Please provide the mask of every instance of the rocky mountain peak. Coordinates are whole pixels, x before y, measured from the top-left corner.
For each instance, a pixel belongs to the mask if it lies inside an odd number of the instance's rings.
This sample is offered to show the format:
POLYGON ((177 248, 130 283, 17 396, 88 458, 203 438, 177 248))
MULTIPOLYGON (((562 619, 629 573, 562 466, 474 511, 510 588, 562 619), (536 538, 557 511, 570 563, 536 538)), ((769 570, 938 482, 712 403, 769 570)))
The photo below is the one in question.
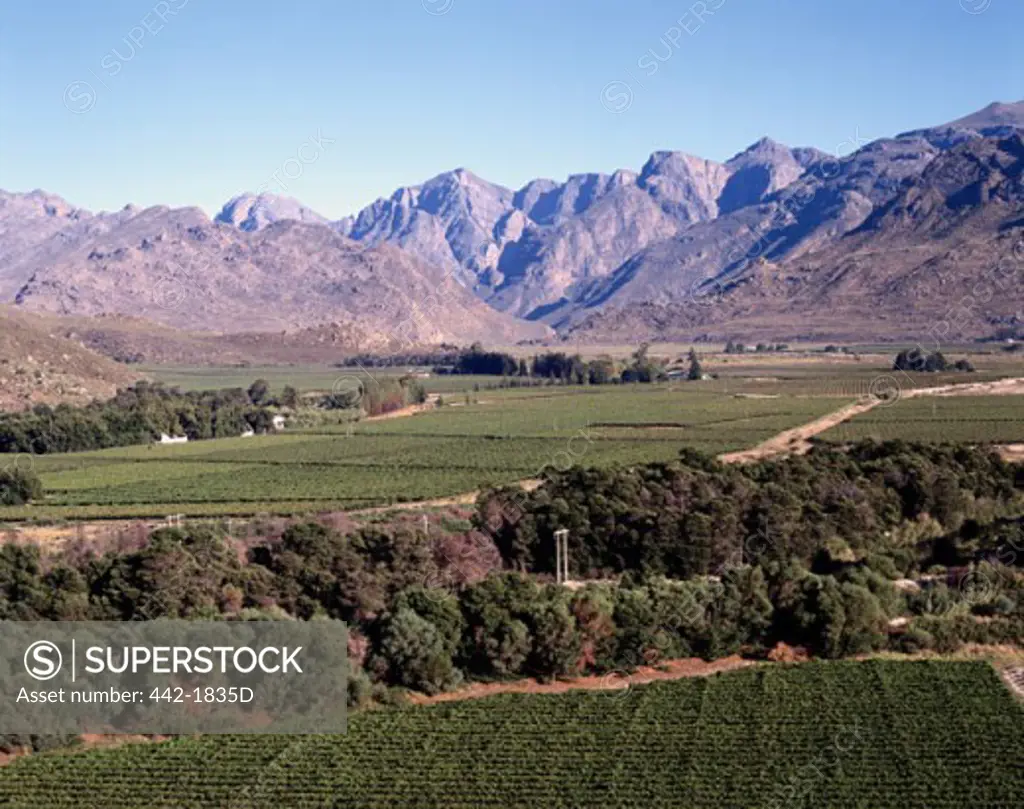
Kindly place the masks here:
POLYGON ((723 164, 676 151, 658 151, 653 153, 643 167, 637 181, 638 185, 649 193, 670 214, 687 222, 697 222, 712 219, 718 214, 717 200, 729 177, 729 169, 723 164))
POLYGON ((294 198, 270 194, 259 194, 243 193, 228 201, 214 219, 215 221, 236 226, 245 231, 257 231, 276 221, 290 219, 309 222, 326 223, 327 219, 314 211, 306 207, 294 198))
POLYGON ((948 126, 963 128, 969 128, 981 131, 991 128, 1004 127, 1024 128, 1024 100, 1010 103, 994 102, 976 112, 953 121, 948 126))

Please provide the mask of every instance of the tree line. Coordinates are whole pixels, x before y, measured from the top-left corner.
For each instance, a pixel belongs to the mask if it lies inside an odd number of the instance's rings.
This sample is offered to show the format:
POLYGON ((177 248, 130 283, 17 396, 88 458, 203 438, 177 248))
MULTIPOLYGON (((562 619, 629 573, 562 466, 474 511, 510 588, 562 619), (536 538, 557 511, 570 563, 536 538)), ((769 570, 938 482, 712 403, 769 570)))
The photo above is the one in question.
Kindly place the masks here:
POLYGON ((928 373, 955 372, 971 373, 976 370, 973 365, 966 357, 951 363, 940 350, 927 353, 916 347, 899 352, 893 363, 893 370, 928 373))
POLYGON ((763 655, 780 641, 828 658, 885 648, 954 650, 961 642, 1019 642, 1024 640, 1024 523, 1019 516, 1021 471, 978 449, 894 444, 853 446, 847 453, 821 448, 807 456, 732 469, 689 451, 678 462, 610 471, 572 470, 556 475, 537 491, 492 490, 481 494, 475 528, 432 526, 428 536, 415 523, 363 527, 343 535, 318 522, 296 523, 275 539, 250 541, 244 548, 214 524, 159 530, 139 547, 100 552, 78 545, 45 557, 37 547, 10 544, 0 547, 0 620, 310 619, 323 615, 344 620, 350 626, 351 702, 389 698, 389 689, 411 688, 433 694, 467 680, 531 676, 546 678, 625 669, 692 654, 712 659, 738 652, 763 655), (569 527, 570 573, 592 581, 577 590, 552 583, 552 531, 569 527), (893 632, 890 621, 908 615, 910 624, 893 632), (917 580, 912 589, 896 587, 900 579, 917 580))
POLYGON ((248 392, 240 388, 215 391, 185 392, 158 384, 139 382, 133 386, 120 391, 110 400, 78 407, 62 404, 55 407, 40 404, 25 412, 0 414, 0 453, 19 453, 42 454, 80 451, 148 443, 165 434, 172 436, 186 436, 191 440, 237 436, 248 430, 267 432, 273 428, 273 413, 268 406, 271 402, 266 387, 255 383, 248 392))
MULTIPOLYGON (((640 345, 628 360, 616 360, 608 356, 585 360, 581 355, 558 351, 549 351, 526 358, 500 351, 486 350, 477 342, 469 348, 458 351, 443 351, 432 353, 416 353, 382 357, 365 355, 345 361, 342 366, 385 367, 400 365, 430 365, 434 374, 442 375, 464 375, 499 376, 513 380, 581 385, 597 385, 627 382, 653 382, 668 379, 668 372, 664 361, 650 357, 647 344, 640 345)), ((688 356, 688 379, 701 379, 702 368, 695 351, 691 350, 688 356)))
MULTIPOLYGON (((485 491, 478 504, 478 523, 495 537, 504 559, 513 569, 554 571, 553 532, 562 527, 570 530, 572 573, 591 578, 636 571, 679 578, 707 575, 738 554, 750 565, 794 557, 809 565, 827 543, 844 544, 853 553, 894 552, 886 533, 927 518, 950 530, 982 514, 989 503, 1009 508, 1024 485, 1021 469, 984 448, 863 441, 844 448, 819 443, 809 454, 745 465, 724 464, 688 449, 682 451, 680 461, 607 469, 577 467, 545 474, 545 485, 530 493, 513 486, 485 491)), ((916 560, 909 556, 898 564, 905 574, 916 560)))

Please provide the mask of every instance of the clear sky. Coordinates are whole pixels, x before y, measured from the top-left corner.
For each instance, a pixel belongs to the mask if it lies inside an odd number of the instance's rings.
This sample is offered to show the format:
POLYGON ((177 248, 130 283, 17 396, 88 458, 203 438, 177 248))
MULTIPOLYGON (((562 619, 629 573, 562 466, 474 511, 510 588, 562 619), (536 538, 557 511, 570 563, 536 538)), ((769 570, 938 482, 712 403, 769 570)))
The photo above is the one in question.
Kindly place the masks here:
POLYGON ((992 102, 1024 99, 1024 1, 1011 0, 628 0, 169 0, 0 0, 0 188, 22 192, 40 187, 94 210, 137 204, 198 205, 212 213, 237 192, 260 189, 292 195, 332 219, 348 214, 399 186, 414 184, 461 165, 486 178, 515 188, 533 177, 640 167, 654 149, 676 149, 722 161, 764 134, 789 144, 849 152, 851 143, 951 120, 992 102))

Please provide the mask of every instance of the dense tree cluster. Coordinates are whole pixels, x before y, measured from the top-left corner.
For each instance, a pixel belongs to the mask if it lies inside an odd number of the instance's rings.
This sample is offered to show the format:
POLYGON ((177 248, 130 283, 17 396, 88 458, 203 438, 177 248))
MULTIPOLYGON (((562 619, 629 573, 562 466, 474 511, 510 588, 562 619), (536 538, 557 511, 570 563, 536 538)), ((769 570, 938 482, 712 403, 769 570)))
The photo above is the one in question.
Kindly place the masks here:
POLYGON ((604 471, 571 469, 530 494, 504 489, 485 492, 479 502, 478 530, 432 530, 430 540, 413 525, 367 526, 343 536, 319 523, 292 524, 278 539, 256 541, 244 549, 212 525, 156 531, 141 547, 94 553, 77 547, 44 557, 38 548, 11 544, 0 547, 0 620, 87 620, 313 618, 322 615, 345 620, 351 628, 352 700, 356 703, 393 685, 434 693, 474 678, 549 677, 629 668, 693 654, 711 659, 741 651, 763 653, 780 641, 832 658, 883 648, 948 650, 963 642, 1024 641, 1024 519, 998 515, 1020 505, 1021 472, 979 449, 859 444, 847 453, 821 448, 804 457, 733 468, 689 452, 677 463, 604 471), (570 573, 593 581, 578 590, 554 584, 551 533, 557 527, 570 527, 570 573), (896 633, 889 622, 909 616, 910 624, 896 633))
MULTIPOLYGON (((553 531, 569 528, 572 573, 595 578, 630 571, 684 578, 710 574, 739 556, 744 564, 795 559, 809 566, 827 543, 841 543, 855 553, 870 553, 889 548, 888 533, 905 523, 930 518, 951 531, 992 504, 1012 503, 1022 482, 1020 470, 982 448, 864 442, 842 449, 820 444, 809 454, 744 466, 726 465, 687 450, 679 462, 625 468, 552 470, 545 485, 530 494, 513 487, 486 492, 478 504, 478 522, 492 533, 506 562, 516 569, 554 571, 553 531)), ((909 557, 898 564, 904 574, 926 560, 909 557)))
MULTIPOLYGON (((729 339, 724 348, 724 354, 742 354, 751 351, 759 353, 767 353, 782 352, 789 349, 789 345, 785 343, 772 343, 758 342, 756 346, 750 347, 741 342, 737 342, 733 339, 729 339)), ((824 351, 839 350, 833 346, 828 346, 824 351)))
MULTIPOLYGON (((407 354, 390 357, 374 357, 367 355, 343 363, 366 367, 400 365, 431 365, 434 373, 440 375, 470 375, 503 377, 503 386, 514 387, 543 384, 596 385, 636 382, 646 383, 665 380, 668 376, 664 361, 649 357, 647 344, 641 345, 627 361, 617 361, 608 356, 585 360, 578 354, 572 354, 562 351, 551 351, 535 355, 531 358, 519 358, 505 352, 485 350, 477 343, 462 351, 430 354, 407 354)), ((333 406, 346 407, 352 406, 344 396, 336 393, 333 398, 341 403, 333 406)), ((775 350, 779 347, 762 344, 757 350, 775 350)), ((688 361, 693 370, 692 351, 688 361)), ((360 388, 369 389, 369 385, 360 388)))
POLYGON ((254 402, 254 396, 264 403, 267 394, 256 386, 248 393, 241 388, 216 391, 186 392, 140 381, 133 387, 119 391, 115 397, 105 402, 94 402, 83 407, 37 405, 32 411, 0 415, 0 453, 24 453, 39 454, 80 451, 148 443, 163 434, 187 436, 191 440, 236 436, 250 429, 262 433, 272 428, 272 414, 265 406, 254 402))
POLYGON ((399 378, 389 377, 377 378, 364 373, 342 378, 336 382, 333 390, 319 399, 319 407, 330 410, 357 410, 368 416, 376 416, 395 411, 412 404, 423 404, 427 399, 426 391, 422 384, 409 374, 399 378))
POLYGON ((975 368, 971 362, 965 358, 951 363, 939 350, 926 355, 919 347, 901 351, 894 360, 893 370, 913 372, 974 372, 975 368))
POLYGON ((460 356, 450 368, 435 368, 434 372, 500 376, 513 380, 527 380, 531 383, 558 383, 570 385, 596 385, 626 382, 652 382, 662 380, 667 377, 663 364, 648 357, 648 348, 646 344, 639 347, 628 363, 617 363, 608 356, 585 361, 580 355, 563 352, 547 352, 533 356, 530 360, 518 359, 510 354, 483 351, 477 344, 460 356))
POLYGON ((336 363, 336 367, 370 368, 377 367, 385 368, 451 366, 456 363, 463 350, 451 345, 441 344, 438 349, 432 351, 404 352, 391 354, 367 353, 350 356, 336 363))

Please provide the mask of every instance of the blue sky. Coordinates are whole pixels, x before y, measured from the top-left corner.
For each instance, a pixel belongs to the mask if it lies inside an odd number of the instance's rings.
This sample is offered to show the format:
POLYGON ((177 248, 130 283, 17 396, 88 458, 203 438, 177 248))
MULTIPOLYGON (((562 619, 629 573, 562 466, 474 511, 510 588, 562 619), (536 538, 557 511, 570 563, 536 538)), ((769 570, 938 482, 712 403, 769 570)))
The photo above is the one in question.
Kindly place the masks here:
POLYGON ((1024 4, 1016 0, 705 0, 358 0, 165 0, 105 0, 101 2, 6 0, 0 6, 0 188, 23 191, 41 187, 89 209, 116 209, 126 203, 200 206, 212 213, 236 193, 259 188, 291 195, 333 219, 352 212, 380 196, 460 165, 513 188, 534 177, 640 167, 654 149, 677 149, 721 161, 765 134, 785 143, 846 152, 855 139, 871 139, 956 118, 994 101, 1024 98, 1024 4))

